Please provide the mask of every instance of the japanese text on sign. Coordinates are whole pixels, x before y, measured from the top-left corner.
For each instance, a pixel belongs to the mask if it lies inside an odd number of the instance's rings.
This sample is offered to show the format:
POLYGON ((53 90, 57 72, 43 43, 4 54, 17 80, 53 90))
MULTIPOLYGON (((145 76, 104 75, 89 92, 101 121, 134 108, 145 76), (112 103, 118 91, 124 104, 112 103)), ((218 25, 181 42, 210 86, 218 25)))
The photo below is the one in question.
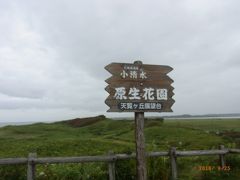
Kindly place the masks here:
POLYGON ((167 89, 156 89, 149 87, 151 88, 144 88, 141 92, 139 88, 133 87, 128 90, 128 94, 125 87, 118 87, 114 89, 116 90, 115 91, 114 98, 120 100, 124 100, 128 99, 133 100, 143 100, 141 99, 148 100, 167 100, 168 96, 168 92, 167 89))
POLYGON ((138 66, 124 66, 124 68, 120 74, 120 76, 124 79, 128 77, 131 79, 139 79, 137 78, 143 79, 147 79, 147 75, 145 71, 144 71, 141 67, 140 70, 138 66))
POLYGON ((119 108, 119 109, 124 110, 161 110, 162 106, 161 103, 147 103, 131 102, 122 102, 118 104, 119 108))

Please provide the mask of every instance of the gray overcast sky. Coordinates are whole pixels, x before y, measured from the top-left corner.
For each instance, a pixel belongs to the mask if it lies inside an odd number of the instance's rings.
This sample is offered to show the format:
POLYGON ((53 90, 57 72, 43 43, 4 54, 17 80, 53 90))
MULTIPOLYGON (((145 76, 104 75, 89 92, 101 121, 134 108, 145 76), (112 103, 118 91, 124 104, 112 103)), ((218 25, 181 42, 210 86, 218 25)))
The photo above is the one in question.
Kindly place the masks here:
POLYGON ((108 0, 90 0, 86 1, 72 0, 43 0, 39 1, 15 0, 8 1, 0 0, 0 122, 17 121, 40 121, 59 120, 77 117, 92 116, 100 114, 111 116, 133 116, 133 113, 106 113, 108 107, 103 103, 108 94, 104 89, 107 84, 103 81, 111 76, 103 67, 112 62, 132 62, 140 59, 145 64, 152 64, 169 65, 175 69, 168 75, 174 80, 175 103, 173 107, 174 113, 167 113, 167 115, 179 114, 232 113, 240 113, 240 84, 238 80, 240 76, 240 10, 240 1, 236 0, 154 0, 150 1, 108 0))

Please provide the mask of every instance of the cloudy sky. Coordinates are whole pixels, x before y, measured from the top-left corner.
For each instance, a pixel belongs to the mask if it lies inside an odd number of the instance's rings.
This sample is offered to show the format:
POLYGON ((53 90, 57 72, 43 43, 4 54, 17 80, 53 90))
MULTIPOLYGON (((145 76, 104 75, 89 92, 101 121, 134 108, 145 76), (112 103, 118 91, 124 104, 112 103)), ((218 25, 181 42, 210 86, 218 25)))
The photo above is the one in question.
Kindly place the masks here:
POLYGON ((168 113, 163 115, 185 114, 228 113, 240 113, 240 85, 238 81, 240 76, 240 13, 239 9, 240 4, 238 0, 155 0, 149 1, 135 0, 131 1, 127 0, 90 0, 86 1, 74 0, 13 0, 9 1, 0 0, 0 122, 21 121, 43 121, 58 120, 104 114, 108 116, 132 116, 134 113, 106 113, 108 107, 103 103, 108 94, 104 89, 107 84, 103 81, 111 76, 103 67, 112 62, 126 62, 131 63, 136 60, 142 60, 144 64, 152 64, 169 65, 175 69, 168 75, 174 80, 175 103, 173 107, 174 113, 168 113))

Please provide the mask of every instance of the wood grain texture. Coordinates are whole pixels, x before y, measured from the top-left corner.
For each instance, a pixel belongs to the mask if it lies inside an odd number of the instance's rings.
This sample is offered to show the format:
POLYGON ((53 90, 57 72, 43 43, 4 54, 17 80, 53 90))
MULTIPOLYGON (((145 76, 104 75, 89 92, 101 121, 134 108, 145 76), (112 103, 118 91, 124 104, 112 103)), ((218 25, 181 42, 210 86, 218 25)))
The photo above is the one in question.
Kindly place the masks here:
POLYGON ((177 159, 176 152, 176 148, 174 147, 172 147, 169 152, 171 164, 172 177, 170 178, 173 180, 177 180, 177 161, 176 163, 177 159))
POLYGON ((144 130, 144 112, 135 112, 135 134, 136 152, 136 161, 137 179, 140 180, 146 180, 147 178, 146 162, 145 151, 145 147, 144 130))
POLYGON ((140 69, 142 69, 148 73, 149 72, 154 72, 154 71, 162 74, 166 74, 172 71, 173 69, 172 67, 164 65, 157 65, 141 64, 143 65, 137 64, 139 65, 128 63, 112 63, 106 66, 105 67, 106 70, 110 73, 114 75, 118 75, 124 68, 124 66, 136 66, 140 69))
MULTIPOLYGON (((120 109, 119 110, 118 103, 122 102, 123 101, 118 101, 111 99, 106 99, 105 102, 110 108, 108 111, 109 112, 172 112, 172 109, 171 108, 175 101, 171 98, 167 101, 160 101, 154 100, 156 101, 151 101, 151 103, 156 103, 160 102, 162 105, 162 109, 157 110, 151 109, 153 110, 124 110, 124 111, 120 109)), ((132 100, 126 100, 123 102, 132 102, 132 100)), ((139 100, 137 101, 137 100, 135 102, 144 102, 139 100)))
POLYGON ((118 75, 114 75, 109 78, 106 80, 105 81, 106 83, 111 84, 125 82, 131 82, 135 83, 133 82, 145 83, 149 82, 154 83, 170 84, 174 82, 168 75, 161 74, 158 72, 153 72, 155 73, 150 73, 149 72, 148 77, 147 79, 143 79, 137 78, 139 79, 125 78, 126 79, 122 78, 118 73, 118 75))
POLYGON ((27 176, 27 180, 34 180, 35 178, 35 160, 37 156, 37 154, 35 153, 29 153, 28 160, 27 176))

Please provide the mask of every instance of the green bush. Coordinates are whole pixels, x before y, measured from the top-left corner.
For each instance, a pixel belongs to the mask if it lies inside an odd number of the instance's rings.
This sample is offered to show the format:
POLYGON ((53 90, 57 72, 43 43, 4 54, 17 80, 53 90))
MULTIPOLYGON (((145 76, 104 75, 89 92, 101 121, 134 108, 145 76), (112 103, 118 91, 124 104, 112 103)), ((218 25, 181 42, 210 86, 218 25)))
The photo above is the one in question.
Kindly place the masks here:
POLYGON ((25 165, 1 165, 0 168, 0 180, 25 180, 27 177, 27 166, 25 165))
POLYGON ((170 179, 170 167, 169 158, 165 157, 157 157, 152 158, 148 158, 147 162, 148 178, 150 180, 158 180, 156 179, 166 180, 170 179))
POLYGON ((105 164, 93 163, 88 163, 86 164, 50 164, 42 165, 38 167, 36 175, 36 179, 41 180, 65 180, 65 179, 69 180, 73 180, 77 179, 82 180, 91 180, 89 179, 103 180, 107 179, 108 175, 107 168, 105 164))
POLYGON ((116 161, 115 170, 116 168, 116 179, 119 180, 134 180, 136 176, 136 167, 135 163, 136 164, 134 159, 130 159, 132 160, 122 160, 116 161))

